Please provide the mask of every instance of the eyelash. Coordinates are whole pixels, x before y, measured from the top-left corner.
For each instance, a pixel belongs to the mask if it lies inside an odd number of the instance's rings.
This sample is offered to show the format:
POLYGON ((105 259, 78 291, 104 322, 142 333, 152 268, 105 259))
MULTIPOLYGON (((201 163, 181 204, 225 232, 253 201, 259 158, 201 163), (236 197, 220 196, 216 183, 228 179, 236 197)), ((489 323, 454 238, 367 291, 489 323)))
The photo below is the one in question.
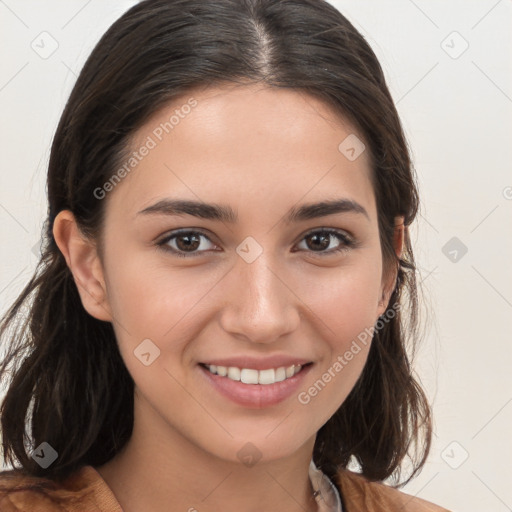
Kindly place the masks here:
MULTIPOLYGON (((301 240, 301 242, 305 239, 316 234, 322 234, 333 235, 342 243, 336 248, 329 251, 308 251, 321 257, 325 255, 330 255, 358 247, 358 242, 344 233, 331 228, 324 228, 307 232, 301 240)), ((164 238, 156 244, 160 249, 182 258, 193 257, 201 255, 204 251, 186 253, 172 248, 167 245, 169 241, 178 237, 186 235, 199 235, 206 238, 211 242, 207 235, 199 231, 189 230, 184 230, 182 231, 174 232, 164 238)))

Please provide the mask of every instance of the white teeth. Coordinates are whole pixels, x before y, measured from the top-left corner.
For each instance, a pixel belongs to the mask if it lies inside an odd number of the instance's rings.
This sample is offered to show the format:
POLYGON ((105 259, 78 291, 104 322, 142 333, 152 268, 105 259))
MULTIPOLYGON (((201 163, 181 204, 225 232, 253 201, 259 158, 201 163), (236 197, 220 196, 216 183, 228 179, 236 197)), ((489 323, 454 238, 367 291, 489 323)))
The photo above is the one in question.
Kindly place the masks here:
MULTIPOLYGON (((241 379, 241 371, 239 368, 235 367, 229 367, 227 370, 227 377, 231 379, 236 381, 240 381, 241 379)), ((210 370, 213 374, 214 373, 211 368, 211 366, 210 365, 210 370)))
POLYGON ((256 370, 250 369, 242 369, 241 372, 240 381, 246 384, 258 384, 258 373, 260 373, 256 370))
MULTIPOLYGON (((219 366, 217 366, 216 369, 216 373, 220 376, 221 376, 225 377, 227 374, 227 367, 219 366)), ((214 366, 213 364, 212 366, 214 366)), ((211 369, 211 366, 210 367, 211 369)))
POLYGON ((281 367, 275 370, 275 382, 279 382, 285 380, 286 378, 286 371, 284 367, 281 367))
POLYGON ((275 370, 273 369, 269 369, 267 370, 262 370, 255 373, 259 373, 258 379, 258 383, 261 384, 270 384, 275 383, 275 370))
POLYGON ((240 381, 246 384, 256 384, 267 385, 282 381, 295 375, 302 369, 302 365, 293 365, 286 368, 285 367, 281 367, 274 369, 259 370, 233 367, 227 367, 216 365, 207 365, 207 367, 211 373, 236 381, 240 381))

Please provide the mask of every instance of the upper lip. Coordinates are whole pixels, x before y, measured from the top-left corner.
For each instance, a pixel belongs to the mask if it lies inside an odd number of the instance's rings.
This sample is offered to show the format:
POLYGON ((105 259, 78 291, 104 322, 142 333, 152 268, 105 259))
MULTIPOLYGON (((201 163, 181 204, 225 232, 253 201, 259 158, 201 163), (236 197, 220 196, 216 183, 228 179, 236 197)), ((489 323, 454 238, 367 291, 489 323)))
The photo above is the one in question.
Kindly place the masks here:
POLYGON ((229 367, 237 367, 241 369, 250 369, 261 370, 284 367, 288 367, 294 365, 304 365, 310 363, 310 360, 289 356, 281 356, 278 355, 264 358, 258 358, 250 356, 233 357, 227 358, 212 359, 202 362, 202 364, 229 367))

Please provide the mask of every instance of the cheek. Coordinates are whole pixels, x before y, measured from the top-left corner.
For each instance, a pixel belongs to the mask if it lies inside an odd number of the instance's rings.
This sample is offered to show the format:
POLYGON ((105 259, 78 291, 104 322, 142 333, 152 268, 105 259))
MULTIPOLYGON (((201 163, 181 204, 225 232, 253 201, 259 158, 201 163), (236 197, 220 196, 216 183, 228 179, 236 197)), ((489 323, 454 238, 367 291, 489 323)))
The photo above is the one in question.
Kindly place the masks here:
POLYGON ((203 315, 205 304, 209 304, 208 297, 226 270, 199 269, 187 268, 174 268, 170 265, 155 264, 148 256, 127 258, 120 265, 112 265, 108 273, 108 298, 122 342, 133 347, 146 338, 154 340, 157 345, 164 348, 164 340, 173 339, 172 346, 166 345, 165 350, 176 352, 182 348, 179 341, 186 330, 190 336, 192 330, 199 326, 203 315))
POLYGON ((310 325, 312 329, 308 336, 318 340, 319 369, 311 378, 307 388, 302 390, 304 394, 302 403, 315 402, 321 415, 325 413, 325 421, 332 415, 345 399, 355 384, 365 365, 371 343, 373 331, 377 317, 377 304, 380 298, 381 268, 379 264, 371 261, 367 264, 356 265, 339 269, 327 278, 316 281, 314 286, 312 282, 301 292, 305 302, 313 313, 310 325))
POLYGON ((326 337, 331 340, 331 345, 343 348, 350 338, 357 335, 360 331, 373 325, 376 320, 378 304, 381 291, 381 267, 379 262, 368 258, 367 261, 362 260, 356 263, 329 270, 324 269, 295 289, 301 298, 318 317, 317 323, 325 323, 326 331, 326 337))
POLYGON ((188 349, 191 340, 199 334, 202 327, 200 315, 201 307, 201 300, 205 301, 205 295, 212 286, 205 279, 191 282, 189 272, 154 266, 133 257, 112 269, 109 275, 109 300, 115 319, 114 328, 121 356, 136 385, 153 404, 166 403, 172 393, 174 404, 178 407, 187 407, 187 395, 181 393, 171 375, 183 382, 188 349), (145 353, 149 353, 148 359, 144 362, 145 353))

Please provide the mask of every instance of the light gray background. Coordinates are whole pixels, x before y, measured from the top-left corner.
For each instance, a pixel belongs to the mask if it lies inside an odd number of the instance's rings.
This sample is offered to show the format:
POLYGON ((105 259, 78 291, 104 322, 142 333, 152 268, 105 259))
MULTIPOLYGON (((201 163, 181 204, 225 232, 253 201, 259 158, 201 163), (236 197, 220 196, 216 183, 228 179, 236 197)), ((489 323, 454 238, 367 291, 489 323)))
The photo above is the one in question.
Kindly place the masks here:
MULTIPOLYGON (((335 0, 331 1, 365 36, 381 61, 406 131, 418 175, 423 204, 420 218, 412 230, 424 292, 422 312, 426 335, 415 365, 434 405, 435 433, 431 456, 421 475, 403 489, 455 511, 512 511, 511 461, 512 457, 512 378, 511 319, 512 305, 512 176, 510 172, 512 113, 512 0, 451 1, 401 0, 389 1, 335 0)), ((134 1, 67 0, 0 0, 0 66, 1 150, 0 226, 1 246, 0 309, 3 313, 25 284, 35 268, 38 242, 46 210, 45 181, 51 140, 61 112, 84 61, 102 34, 134 1), (52 45, 59 45, 51 55, 40 55, 53 49, 52 45)))

